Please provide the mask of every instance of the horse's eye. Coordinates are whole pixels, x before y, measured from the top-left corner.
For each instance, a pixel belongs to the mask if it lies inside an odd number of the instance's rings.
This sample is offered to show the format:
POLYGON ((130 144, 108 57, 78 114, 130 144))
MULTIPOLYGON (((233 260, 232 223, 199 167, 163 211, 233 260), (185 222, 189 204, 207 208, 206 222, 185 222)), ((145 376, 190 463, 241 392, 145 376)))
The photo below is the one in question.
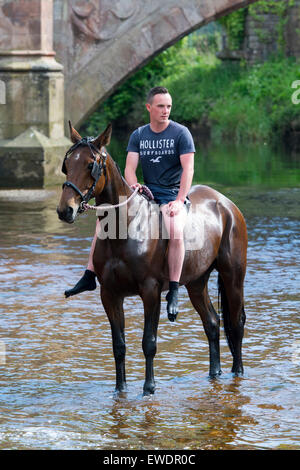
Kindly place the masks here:
POLYGON ((91 170, 92 170, 93 166, 93 163, 89 163, 88 165, 88 169, 91 170))

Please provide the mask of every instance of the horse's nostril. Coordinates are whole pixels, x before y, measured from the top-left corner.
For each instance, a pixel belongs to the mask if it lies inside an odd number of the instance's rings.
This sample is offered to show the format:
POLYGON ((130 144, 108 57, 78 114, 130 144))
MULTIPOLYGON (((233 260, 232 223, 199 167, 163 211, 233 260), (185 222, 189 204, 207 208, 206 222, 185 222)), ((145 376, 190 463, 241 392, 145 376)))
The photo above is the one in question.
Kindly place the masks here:
POLYGON ((73 216, 73 208, 69 206, 68 207, 66 211, 66 215, 68 219, 69 218, 73 216))
POLYGON ((56 210, 60 220, 61 220, 69 222, 73 221, 73 212, 74 212, 72 207, 69 206, 63 210, 60 210, 58 206, 56 210))

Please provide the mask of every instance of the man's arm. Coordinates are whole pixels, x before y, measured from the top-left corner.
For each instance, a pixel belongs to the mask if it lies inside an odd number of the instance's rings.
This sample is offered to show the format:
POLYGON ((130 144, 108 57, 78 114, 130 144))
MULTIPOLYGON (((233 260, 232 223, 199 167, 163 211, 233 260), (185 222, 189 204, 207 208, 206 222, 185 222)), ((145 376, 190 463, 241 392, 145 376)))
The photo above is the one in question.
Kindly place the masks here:
POLYGON ((137 180, 136 174, 136 170, 138 165, 139 159, 139 154, 135 152, 128 152, 126 160, 126 164, 124 174, 125 178, 127 182, 130 186, 134 186, 139 184, 137 180))
POLYGON ((188 153, 180 156, 180 159, 183 170, 181 177, 180 184, 180 188, 176 199, 181 201, 184 202, 187 195, 191 187, 193 178, 194 170, 194 153, 188 153))
POLYGON ((180 184, 180 188, 177 197, 175 201, 171 201, 168 205, 168 209, 167 213, 171 217, 175 215, 179 212, 183 205, 186 197, 191 187, 194 171, 194 153, 189 153, 180 155, 180 159, 183 170, 181 177, 180 184))

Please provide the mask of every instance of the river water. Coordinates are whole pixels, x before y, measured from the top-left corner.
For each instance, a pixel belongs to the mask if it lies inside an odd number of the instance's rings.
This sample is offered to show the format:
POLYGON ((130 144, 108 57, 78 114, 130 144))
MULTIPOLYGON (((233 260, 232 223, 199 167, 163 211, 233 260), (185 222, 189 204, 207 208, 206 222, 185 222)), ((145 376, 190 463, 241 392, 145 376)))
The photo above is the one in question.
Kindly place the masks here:
MULTIPOLYGON (((72 227, 59 221, 55 211, 61 188, 49 188, 45 191, 0 191, 0 290, 0 449, 299 449, 300 393, 299 277, 300 193, 297 160, 293 157, 286 161, 274 155, 251 158, 248 150, 234 156, 235 165, 226 166, 221 149, 219 153, 220 166, 216 164, 217 152, 208 153, 200 169, 204 180, 230 197, 245 214, 249 235, 248 267, 245 285, 245 309, 247 317, 243 350, 245 373, 243 379, 231 376, 231 357, 222 329, 221 338, 221 361, 223 374, 216 381, 208 379, 208 344, 199 318, 192 307, 184 287, 180 291, 180 312, 177 322, 173 324, 168 321, 164 299, 158 334, 158 350, 155 362, 157 390, 152 397, 143 397, 144 359, 141 346, 143 323, 142 305, 140 299, 132 297, 125 300, 128 392, 120 397, 114 395, 115 375, 110 328, 97 291, 82 294, 66 300, 62 292, 77 281, 85 268, 95 224, 95 213, 83 214, 72 227), (270 167, 261 181, 264 165, 270 167), (218 171, 213 174, 214 164, 218 171)), ((212 300, 217 309, 216 275, 212 274, 209 284, 212 300)))

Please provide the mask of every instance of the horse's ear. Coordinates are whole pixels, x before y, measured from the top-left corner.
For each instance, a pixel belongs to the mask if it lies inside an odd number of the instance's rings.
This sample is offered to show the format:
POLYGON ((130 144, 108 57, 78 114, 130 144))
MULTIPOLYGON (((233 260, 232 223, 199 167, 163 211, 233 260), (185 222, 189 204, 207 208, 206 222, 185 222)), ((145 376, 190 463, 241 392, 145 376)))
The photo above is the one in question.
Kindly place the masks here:
POLYGON ((111 139, 112 129, 112 124, 110 123, 102 134, 99 135, 93 142, 93 143, 97 148, 101 149, 101 147, 108 145, 109 145, 111 139))
POLYGON ((81 140, 82 140, 82 138, 78 132, 73 128, 70 120, 69 119, 70 136, 71 140, 74 144, 81 140))

